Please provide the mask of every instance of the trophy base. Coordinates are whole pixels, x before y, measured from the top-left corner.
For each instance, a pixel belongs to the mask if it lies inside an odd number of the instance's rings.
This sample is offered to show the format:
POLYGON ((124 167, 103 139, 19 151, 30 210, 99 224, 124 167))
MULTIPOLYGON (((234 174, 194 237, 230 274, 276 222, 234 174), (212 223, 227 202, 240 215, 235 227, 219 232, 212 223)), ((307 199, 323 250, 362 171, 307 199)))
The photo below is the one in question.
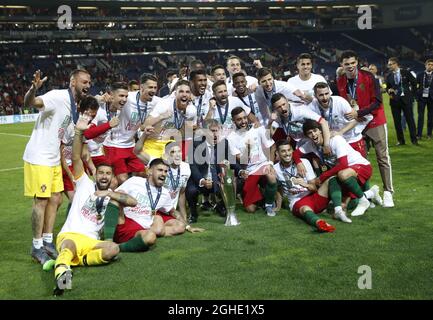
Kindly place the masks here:
POLYGON ((225 226, 236 226, 240 224, 240 223, 237 218, 235 214, 233 212, 228 214, 226 219, 225 226))

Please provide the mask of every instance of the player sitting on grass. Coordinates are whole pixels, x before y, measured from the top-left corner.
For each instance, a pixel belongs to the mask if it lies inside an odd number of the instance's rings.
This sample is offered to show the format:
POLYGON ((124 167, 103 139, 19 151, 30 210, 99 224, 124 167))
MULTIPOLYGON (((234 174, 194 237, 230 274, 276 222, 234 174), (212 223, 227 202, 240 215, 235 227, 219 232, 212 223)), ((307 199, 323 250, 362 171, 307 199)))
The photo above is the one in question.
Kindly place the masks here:
POLYGON ((307 159, 301 159, 306 169, 306 176, 303 178, 298 174, 296 165, 292 159, 293 151, 292 147, 289 141, 285 139, 277 141, 276 146, 276 151, 280 161, 274 165, 277 177, 279 188, 279 193, 277 197, 277 211, 281 208, 282 196, 288 199, 290 209, 294 215, 302 219, 308 224, 315 227, 321 232, 332 232, 336 229, 324 220, 319 218, 317 214, 326 209, 328 202, 328 179, 317 189, 315 182, 316 175, 307 159))
POLYGON ((71 289, 72 279, 72 273, 71 266, 87 266, 105 264, 112 260, 119 252, 119 246, 111 241, 100 241, 103 229, 106 211, 118 212, 118 205, 127 206, 135 206, 138 202, 130 196, 109 190, 110 183, 113 176, 113 168, 106 164, 100 164, 97 168, 95 179, 96 184, 88 177, 84 170, 81 155, 83 144, 83 131, 88 128, 89 117, 85 114, 80 117, 76 124, 73 145, 72 158, 76 191, 69 214, 66 221, 57 237, 57 249, 59 254, 55 262, 55 273, 56 287, 53 295, 61 295, 65 289, 71 289))
POLYGON ((321 165, 324 171, 317 180, 315 184, 321 184, 326 180, 334 176, 338 179, 338 183, 329 181, 330 189, 330 198, 333 202, 336 217, 345 222, 351 222, 344 213, 341 206, 341 185, 359 199, 359 203, 351 215, 356 216, 363 215, 370 205, 369 199, 378 197, 378 192, 377 188, 368 190, 364 193, 361 187, 371 176, 372 172, 372 168, 368 160, 350 146, 343 137, 338 135, 331 138, 330 141, 331 156, 324 156, 323 151, 323 136, 320 124, 312 120, 306 120, 303 126, 303 133, 310 139, 294 152, 293 156, 296 163, 302 165, 300 158, 309 153, 313 153, 320 159, 321 165), (328 164, 329 170, 324 166, 328 164))

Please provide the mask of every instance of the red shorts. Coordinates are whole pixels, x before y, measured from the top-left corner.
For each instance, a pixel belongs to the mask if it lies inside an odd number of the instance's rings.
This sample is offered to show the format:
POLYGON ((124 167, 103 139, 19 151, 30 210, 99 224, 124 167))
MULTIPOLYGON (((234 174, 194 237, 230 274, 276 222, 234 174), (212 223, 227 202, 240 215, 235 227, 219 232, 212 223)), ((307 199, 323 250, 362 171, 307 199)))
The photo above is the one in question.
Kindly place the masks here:
POLYGON ((94 167, 99 167, 97 166, 103 163, 109 165, 111 165, 108 160, 105 156, 106 155, 102 155, 100 156, 96 156, 91 158, 93 163, 96 166, 94 167))
POLYGON ((350 143, 350 145, 353 149, 357 151, 365 158, 367 158, 366 147, 365 142, 363 138, 361 138, 361 139, 355 142, 350 143))
POLYGON ((316 192, 315 193, 308 195, 297 201, 293 207, 292 212, 293 215, 297 216, 301 216, 300 211, 300 210, 303 206, 307 206, 311 208, 312 209, 314 213, 318 214, 322 212, 322 211, 326 209, 329 201, 329 199, 320 195, 316 192))
POLYGON ((372 175, 372 167, 373 166, 369 165, 356 164, 348 167, 352 169, 357 173, 357 179, 361 186, 363 186, 367 180, 369 180, 372 175))
POLYGON ((254 175, 249 175, 247 179, 245 180, 243 188, 243 193, 242 197, 243 201, 243 205, 245 208, 252 204, 256 203, 264 198, 263 197, 260 190, 259 185, 260 184, 266 183, 266 177, 261 174, 265 166, 261 167, 254 175))
POLYGON ((173 216, 158 212, 155 214, 161 216, 161 217, 163 220, 164 225, 167 221, 174 219, 177 219, 173 217, 173 216))
MULTIPOLYGON (((64 187, 64 191, 74 191, 74 184, 70 179, 65 170, 62 167, 62 174, 64 187)), ((68 166, 73 175, 73 167, 72 165, 68 166)))
POLYGON ((144 165, 137 157, 133 152, 134 148, 133 147, 129 148, 124 148, 110 147, 104 146, 105 154, 106 157, 110 162, 114 169, 114 173, 116 176, 120 174, 126 173, 137 172, 142 172, 146 169, 144 165))
POLYGON ((138 231, 145 230, 149 230, 144 228, 139 224, 133 220, 125 216, 125 220, 124 224, 118 224, 116 227, 115 233, 113 238, 114 242, 118 243, 122 243, 126 242, 135 237, 135 236, 138 231))

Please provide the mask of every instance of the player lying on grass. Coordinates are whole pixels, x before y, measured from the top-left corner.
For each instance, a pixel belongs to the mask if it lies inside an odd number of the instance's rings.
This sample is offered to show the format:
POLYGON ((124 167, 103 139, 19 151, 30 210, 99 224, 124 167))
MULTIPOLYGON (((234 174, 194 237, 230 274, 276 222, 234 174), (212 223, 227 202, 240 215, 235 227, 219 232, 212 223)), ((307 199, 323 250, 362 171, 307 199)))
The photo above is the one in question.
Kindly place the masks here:
POLYGON ((71 289, 72 279, 72 273, 71 266, 88 266, 106 264, 119 254, 119 246, 114 242, 100 240, 103 230, 106 212, 118 212, 118 205, 127 206, 135 206, 138 202, 133 198, 125 194, 114 192, 108 189, 113 177, 113 168, 106 164, 100 164, 97 168, 95 179, 95 184, 85 173, 81 157, 83 142, 83 131, 88 128, 89 117, 86 113, 80 117, 76 124, 73 145, 72 158, 76 191, 69 214, 66 221, 57 237, 57 249, 59 254, 55 262, 55 273, 56 287, 54 293, 56 295, 62 294, 65 289, 71 289))
POLYGON ((292 159, 293 150, 289 141, 284 139, 276 142, 277 149, 276 151, 280 161, 273 166, 276 172, 279 188, 279 192, 277 198, 277 210, 281 209, 282 197, 287 198, 289 202, 290 209, 294 215, 302 219, 308 224, 316 228, 321 232, 332 232, 336 229, 324 220, 319 218, 318 214, 325 210, 329 202, 328 195, 328 180, 324 181, 319 188, 316 187, 315 182, 316 175, 307 159, 301 159, 306 169, 306 176, 302 177, 298 174, 296 165, 292 159))
POLYGON ((330 192, 330 199, 332 200, 336 217, 345 222, 351 223, 344 213, 341 206, 341 191, 340 184, 346 190, 359 199, 358 205, 351 214, 353 216, 363 215, 370 205, 369 199, 378 199, 379 197, 377 186, 364 192, 361 187, 371 176, 372 172, 372 168, 368 160, 350 146, 343 137, 338 135, 331 138, 330 143, 331 155, 326 157, 323 153, 323 136, 320 124, 312 120, 306 120, 303 126, 303 132, 310 140, 305 143, 296 150, 293 155, 294 161, 302 167, 301 157, 309 153, 314 153, 320 160, 321 165, 324 171, 316 180, 316 185, 319 185, 328 179, 335 176, 337 184, 334 180, 329 182, 330 192))

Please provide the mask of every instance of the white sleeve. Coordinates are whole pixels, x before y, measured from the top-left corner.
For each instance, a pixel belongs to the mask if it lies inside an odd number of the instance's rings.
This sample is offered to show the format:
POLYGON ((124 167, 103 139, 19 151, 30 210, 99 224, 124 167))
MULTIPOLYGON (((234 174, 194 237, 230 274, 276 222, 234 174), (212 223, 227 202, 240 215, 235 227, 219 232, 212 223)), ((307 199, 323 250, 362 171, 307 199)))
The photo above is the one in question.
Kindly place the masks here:
POLYGON ((317 122, 322 118, 321 115, 319 115, 311 110, 304 107, 300 107, 300 109, 298 109, 300 117, 301 117, 304 119, 311 119, 317 122))
POLYGON ((48 112, 55 110, 59 105, 63 105, 65 103, 64 102, 61 95, 58 95, 60 91, 56 90, 52 90, 42 95, 37 98, 41 98, 45 107, 41 111, 48 112))
POLYGON ((159 116, 167 111, 168 111, 168 104, 164 102, 166 101, 161 101, 159 102, 158 102, 150 113, 149 115, 154 118, 159 117, 159 116))
POLYGON ((308 139, 306 142, 299 147, 300 151, 304 154, 313 153, 315 153, 317 149, 314 144, 312 140, 308 139))

